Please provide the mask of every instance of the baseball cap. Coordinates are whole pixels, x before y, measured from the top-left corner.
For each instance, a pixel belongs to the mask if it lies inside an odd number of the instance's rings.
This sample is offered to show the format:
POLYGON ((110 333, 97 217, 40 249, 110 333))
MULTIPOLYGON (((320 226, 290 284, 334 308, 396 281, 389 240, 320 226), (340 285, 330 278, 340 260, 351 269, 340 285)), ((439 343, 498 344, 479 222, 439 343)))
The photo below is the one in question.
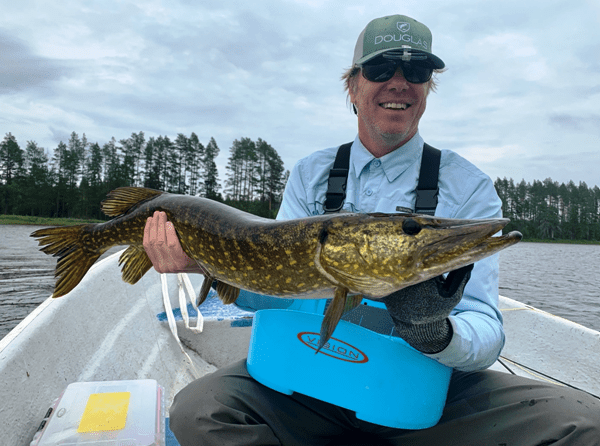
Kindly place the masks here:
POLYGON ((427 26, 409 17, 402 15, 393 15, 375 19, 368 23, 359 36, 355 49, 353 61, 353 66, 361 65, 373 58, 388 51, 395 50, 410 49, 410 53, 425 53, 435 68, 441 69, 445 67, 445 63, 431 52, 432 34, 427 26))

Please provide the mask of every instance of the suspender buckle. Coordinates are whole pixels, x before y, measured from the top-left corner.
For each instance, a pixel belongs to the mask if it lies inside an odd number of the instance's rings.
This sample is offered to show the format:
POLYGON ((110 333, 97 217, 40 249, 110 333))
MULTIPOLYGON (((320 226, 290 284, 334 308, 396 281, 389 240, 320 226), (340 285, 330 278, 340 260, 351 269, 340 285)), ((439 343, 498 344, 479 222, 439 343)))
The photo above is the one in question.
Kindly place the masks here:
POLYGON ((428 215, 434 215, 437 206, 439 189, 427 189, 417 190, 416 193, 417 194, 416 201, 418 204, 418 210, 415 212, 428 215))
POLYGON ((345 195, 346 193, 348 169, 334 169, 336 168, 330 170, 330 174, 328 180, 328 191, 329 193, 345 195))
POLYGON ((328 187, 326 200, 324 206, 325 213, 329 213, 338 212, 343 206, 346 196, 347 179, 348 171, 347 169, 343 169, 331 168, 328 180, 328 187))
POLYGON ((325 213, 334 213, 339 211, 342 209, 346 196, 347 180, 349 169, 350 150, 353 142, 350 142, 339 146, 334 163, 329 175, 328 182, 328 188, 326 194, 325 202, 323 205, 323 209, 325 213))

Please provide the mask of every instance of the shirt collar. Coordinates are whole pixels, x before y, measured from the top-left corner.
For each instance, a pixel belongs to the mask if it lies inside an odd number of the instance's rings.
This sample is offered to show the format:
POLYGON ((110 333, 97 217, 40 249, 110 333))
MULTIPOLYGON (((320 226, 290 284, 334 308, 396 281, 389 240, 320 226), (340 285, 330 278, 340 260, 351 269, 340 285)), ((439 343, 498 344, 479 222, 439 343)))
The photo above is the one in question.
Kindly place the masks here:
MULTIPOLYGON (((407 143, 379 159, 380 162, 388 181, 392 182, 397 178, 411 166, 421 158, 424 141, 417 132, 407 143)), ((351 149, 351 158, 350 162, 354 169, 356 177, 359 177, 363 171, 372 161, 376 159, 364 146, 357 135, 351 149)))

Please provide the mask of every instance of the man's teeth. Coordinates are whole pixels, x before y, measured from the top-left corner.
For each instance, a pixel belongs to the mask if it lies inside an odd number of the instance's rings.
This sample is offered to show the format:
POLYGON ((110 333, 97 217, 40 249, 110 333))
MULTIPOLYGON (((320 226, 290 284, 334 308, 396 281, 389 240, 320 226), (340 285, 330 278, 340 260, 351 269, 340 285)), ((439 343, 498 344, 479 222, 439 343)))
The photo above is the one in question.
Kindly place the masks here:
POLYGON ((386 109, 391 109, 404 110, 408 108, 409 106, 409 104, 403 103, 382 103, 381 106, 386 109))

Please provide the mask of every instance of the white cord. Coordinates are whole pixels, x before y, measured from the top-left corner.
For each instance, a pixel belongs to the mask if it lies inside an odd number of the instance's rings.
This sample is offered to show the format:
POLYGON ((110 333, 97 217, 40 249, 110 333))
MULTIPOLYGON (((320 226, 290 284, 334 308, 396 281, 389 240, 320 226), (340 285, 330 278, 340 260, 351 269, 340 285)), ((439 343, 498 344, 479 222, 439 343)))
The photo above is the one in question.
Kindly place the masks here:
MULTIPOLYGON (((191 358, 185 350, 178 336, 177 328, 174 315, 171 304, 168 291, 167 279, 166 274, 161 274, 161 281, 163 298, 163 302, 170 330, 181 350, 190 363, 197 378, 201 376, 201 375, 191 358)), ((180 305, 183 316, 185 310, 185 316, 187 319, 187 325, 189 328, 189 319, 185 302, 185 293, 183 298, 184 302, 181 306, 181 296, 183 292, 180 279, 179 285, 180 305)), ((193 302, 193 292, 191 295, 191 299, 193 302)))

